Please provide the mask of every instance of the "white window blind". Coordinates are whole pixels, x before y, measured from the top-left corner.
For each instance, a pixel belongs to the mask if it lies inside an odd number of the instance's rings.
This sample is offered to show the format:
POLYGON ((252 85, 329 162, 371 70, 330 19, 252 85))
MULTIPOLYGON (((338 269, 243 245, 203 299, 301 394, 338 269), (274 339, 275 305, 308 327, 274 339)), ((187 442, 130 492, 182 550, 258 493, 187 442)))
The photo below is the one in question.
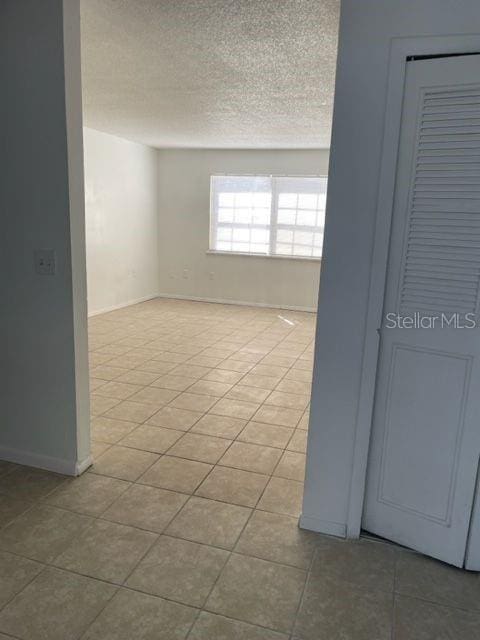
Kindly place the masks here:
POLYGON ((312 177, 262 176, 217 176, 211 176, 210 250, 224 252, 284 256, 293 256, 319 258, 322 254, 327 178, 323 176, 312 177))

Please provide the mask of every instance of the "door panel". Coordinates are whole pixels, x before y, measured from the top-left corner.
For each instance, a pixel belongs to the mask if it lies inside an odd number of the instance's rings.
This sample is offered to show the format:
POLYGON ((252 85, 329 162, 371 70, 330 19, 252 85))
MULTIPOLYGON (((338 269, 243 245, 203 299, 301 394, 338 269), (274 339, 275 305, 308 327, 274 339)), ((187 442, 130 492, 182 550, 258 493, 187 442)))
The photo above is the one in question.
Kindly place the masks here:
POLYGON ((403 106, 383 321, 380 331, 380 348, 363 524, 367 530, 459 566, 464 564, 480 449, 480 330, 458 326, 471 326, 477 319, 480 283, 480 55, 408 62, 403 106))

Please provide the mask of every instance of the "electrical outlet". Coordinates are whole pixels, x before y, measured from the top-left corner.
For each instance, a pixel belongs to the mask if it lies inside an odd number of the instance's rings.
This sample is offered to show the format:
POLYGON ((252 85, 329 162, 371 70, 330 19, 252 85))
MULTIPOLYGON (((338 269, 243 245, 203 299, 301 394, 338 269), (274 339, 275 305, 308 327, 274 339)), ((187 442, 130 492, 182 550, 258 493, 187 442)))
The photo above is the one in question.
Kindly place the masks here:
POLYGON ((39 275, 55 275, 56 269, 56 258, 54 249, 38 249, 34 251, 34 256, 35 272, 39 275))
POLYGON ((214 280, 214 272, 209 272, 209 278, 210 280, 214 280))
POLYGON ((188 279, 189 275, 189 271, 188 269, 184 269, 183 272, 183 277, 184 279, 188 279))

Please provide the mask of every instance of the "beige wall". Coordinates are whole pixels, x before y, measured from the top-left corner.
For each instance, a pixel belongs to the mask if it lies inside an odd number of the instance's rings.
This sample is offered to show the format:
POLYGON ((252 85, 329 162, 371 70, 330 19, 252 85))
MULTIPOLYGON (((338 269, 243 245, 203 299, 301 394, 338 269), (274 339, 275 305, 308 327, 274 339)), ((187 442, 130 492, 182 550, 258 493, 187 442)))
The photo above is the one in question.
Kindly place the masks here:
POLYGON ((153 297, 158 293, 158 155, 155 149, 90 129, 84 128, 87 267, 89 314, 98 313, 153 297))
POLYGON ((256 303, 284 307, 295 307, 312 310, 316 309, 320 263, 315 261, 261 257, 207 254, 209 238, 210 175, 218 173, 301 174, 327 174, 328 150, 200 150, 159 150, 159 294, 225 301, 256 303))

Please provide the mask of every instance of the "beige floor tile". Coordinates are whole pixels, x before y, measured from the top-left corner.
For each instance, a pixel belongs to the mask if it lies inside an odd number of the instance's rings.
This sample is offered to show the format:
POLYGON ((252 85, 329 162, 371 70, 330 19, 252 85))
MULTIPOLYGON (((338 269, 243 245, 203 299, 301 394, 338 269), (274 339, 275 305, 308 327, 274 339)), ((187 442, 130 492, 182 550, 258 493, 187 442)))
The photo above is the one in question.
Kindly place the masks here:
POLYGON ((294 429, 268 424, 265 424, 252 421, 248 423, 244 430, 239 434, 238 439, 240 441, 280 448, 284 449, 291 437, 294 429))
POLYGON ((307 430, 308 430, 309 424, 309 413, 310 413, 309 409, 307 409, 302 416, 297 426, 298 429, 307 430))
POLYGON ((232 549, 250 515, 251 510, 240 506, 223 503, 199 497, 191 497, 166 530, 167 534, 202 543, 216 546, 226 549, 232 549))
POLYGON ((287 446, 287 451, 293 451, 299 453, 306 454, 307 442, 307 431, 296 429, 290 441, 287 446))
POLYGON ((109 449, 113 445, 103 442, 99 441, 91 440, 91 454, 93 461, 97 460, 103 453, 109 449))
POLYGON ((120 401, 118 399, 101 396, 93 392, 90 396, 90 412, 91 416, 95 416, 100 415, 119 404, 120 401))
POLYGON ((219 462, 220 465, 266 474, 271 474, 282 454, 281 450, 275 448, 240 442, 234 442, 219 462))
POLYGON ((254 387, 259 388, 266 390, 272 390, 276 387, 279 382, 279 377, 264 376, 251 373, 249 373, 243 377, 241 381, 242 385, 254 387))
POLYGON ((123 355, 114 357, 113 359, 109 360, 108 365, 118 367, 129 369, 133 369, 145 363, 150 360, 151 356, 141 355, 134 354, 133 352, 129 352, 123 355))
POLYGON ((125 421, 126 420, 116 420, 102 416, 97 416, 91 420, 91 436, 93 440, 115 444, 138 426, 137 423, 125 421))
POLYGON ((142 387, 137 384, 131 384, 114 380, 106 383, 96 390, 96 395, 122 400, 128 398, 138 392, 142 387))
POLYGON ((307 407, 310 400, 310 396, 291 393, 287 393, 282 391, 273 391, 268 397, 264 404, 299 410, 302 411, 307 407))
POLYGON ((128 372, 128 369, 124 368, 116 367, 108 365, 101 365, 90 370, 90 375, 93 377, 106 380, 106 381, 113 380, 128 372))
POLYGON ((150 486, 134 484, 119 497, 102 516, 105 519, 151 531, 161 533, 189 498, 187 495, 150 486))
POLYGON ((104 385, 108 382, 99 378, 95 378, 91 377, 89 381, 89 386, 90 392, 94 391, 104 385))
POLYGON ((306 578, 306 573, 296 568, 279 565, 255 558, 233 554, 227 564, 207 601, 206 609, 227 616, 287 633, 291 630, 306 578))
POLYGON ((310 394, 311 386, 311 382, 298 381, 286 378, 284 378, 278 385, 276 388, 279 391, 294 394, 301 394, 306 395, 310 394))
POLYGON ((130 421, 139 424, 144 422, 158 411, 159 407, 157 405, 145 404, 128 400, 121 402, 105 413, 105 416, 110 418, 130 421))
POLYGON ((305 454, 289 451, 285 451, 279 463, 275 469, 273 475, 278 477, 304 482, 306 458, 305 454))
POLYGON ((97 475, 92 473, 88 473, 76 478, 72 478, 68 480, 46 498, 45 501, 50 505, 66 509, 87 515, 94 516, 99 516, 124 492, 128 489, 130 483, 118 479, 97 475))
POLYGON ((257 411, 259 404, 237 400, 227 399, 225 398, 220 400, 211 408, 210 413, 239 418, 247 420, 251 418, 253 414, 257 411))
POLYGON ((250 363, 236 360, 232 359, 228 359, 221 362, 218 366, 217 364, 217 369, 224 370, 233 371, 244 374, 248 372, 252 369, 254 365, 250 363))
POLYGON ((292 366, 295 362, 297 358, 290 356, 281 356, 273 355, 269 354, 263 358, 261 364, 279 366, 288 368, 292 366))
POLYGON ((123 582, 157 538, 156 534, 128 526, 102 520, 96 520, 87 528, 55 559, 54 563, 57 567, 110 582, 119 583, 123 582))
POLYGON ((169 455, 209 463, 216 463, 226 451, 231 444, 231 440, 193 433, 185 433, 182 437, 169 451, 169 455))
POLYGON ((170 406, 181 409, 200 412, 206 412, 217 402, 218 398, 205 395, 200 395, 187 392, 183 392, 170 403, 170 406))
POLYGON ((244 373, 232 371, 219 369, 212 369, 210 372, 203 376, 203 379, 213 381, 232 384, 236 383, 243 378, 244 373))
POLYGON ((160 388, 151 386, 153 387, 145 387, 136 393, 131 397, 131 401, 154 405, 159 408, 166 404, 179 395, 178 391, 160 388))
POLYGON ((397 556, 395 589, 397 593, 422 599, 437 604, 480 611, 480 574, 455 568, 418 554, 408 552, 398 551, 397 556))
POLYGON ((189 607, 149 595, 124 589, 120 589, 87 631, 81 640, 184 640, 197 615, 197 610, 189 607))
POLYGON ((130 370, 117 378, 116 378, 115 382, 122 382, 135 385, 141 386, 150 385, 156 381, 160 376, 156 373, 146 372, 135 370, 130 370))
POLYGON ((288 636, 281 633, 235 620, 231 619, 204 611, 202 611, 189 636, 189 640, 288 640, 288 636))
POLYGON ((299 369, 303 371, 308 371, 312 374, 313 367, 313 363, 308 360, 297 359, 292 367, 292 369, 299 369))
POLYGON ((248 507, 254 507, 258 501, 268 481, 268 476, 226 467, 222 467, 216 466, 196 491, 196 495, 212 499, 248 507))
POLYGON ((135 481, 158 459, 158 455, 151 453, 117 445, 113 445, 103 454, 96 460, 91 470, 93 473, 112 477, 130 481, 135 481))
POLYGON ((4 552, 0 552, 0 609, 17 594, 39 574, 43 570, 44 566, 34 561, 4 552))
POLYGON ((255 387, 238 384, 230 390, 226 395, 226 398, 245 401, 259 404, 263 402, 267 398, 269 394, 268 390, 255 387))
POLYGON ((197 365, 214 368, 215 367, 222 362, 223 358, 207 356, 200 354, 195 356, 188 361, 188 364, 197 365))
POLYGON ((311 368, 307 363, 307 370, 303 369, 293 368, 286 374, 285 379, 288 380, 307 382, 310 386, 312 378, 312 373, 311 368))
MULTIPOLYGON (((322 580, 315 576, 309 576, 295 626, 295 635, 299 636, 304 640, 316 640, 323 638, 330 640, 391 640, 392 614, 392 595, 384 592, 379 591, 374 594, 367 593, 354 589, 343 583, 334 583, 322 580)), ((418 635, 414 640, 419 640, 418 635)))
POLYGON ((320 535, 317 538, 317 550, 311 570, 312 574, 322 579, 336 584, 341 582, 348 586, 364 592, 384 591, 391 594, 393 590, 395 567, 395 551, 392 545, 363 540, 359 541, 346 541, 320 535))
POLYGON ((394 636, 395 640, 478 640, 480 625, 480 616, 479 612, 466 611, 455 608, 451 608, 403 596, 398 596, 395 601, 395 613, 394 636))
POLYGON ((162 535, 127 581, 129 587, 160 596, 186 604, 199 607, 203 606, 208 595, 219 575, 229 555, 227 551, 180 539, 162 535))
POLYGON ((210 413, 204 415, 191 429, 191 433, 201 433, 207 435, 215 436, 223 438, 232 439, 236 438, 248 422, 236 418, 225 416, 220 416, 210 413))
POLYGON ((270 365, 262 363, 255 366, 251 371, 253 374, 258 375, 282 378, 288 371, 289 368, 270 364, 270 365))
POLYGON ((175 491, 187 493, 193 493, 207 475, 212 470, 212 465, 200 462, 167 456, 163 456, 161 459, 148 469, 146 473, 140 478, 139 482, 150 485, 175 491))
POLYGON ((12 471, 19 466, 13 463, 12 463, 5 460, 0 460, 0 477, 9 473, 12 471))
POLYGON ((234 351, 233 349, 219 348, 214 346, 206 349, 201 354, 210 357, 225 359, 231 356, 234 351))
POLYGON ((298 525, 298 518, 277 514, 259 511, 255 511, 246 526, 235 548, 236 552, 308 570, 318 539, 318 535, 308 531, 301 530, 298 525))
POLYGON ((281 514, 295 516, 299 516, 301 512, 303 493, 303 483, 276 477, 272 477, 258 505, 259 509, 281 514))
POLYGON ((283 407, 268 406, 264 404, 258 410, 253 417, 254 421, 294 428, 298 423, 302 415, 302 411, 290 409, 283 407))
POLYGON ((217 382, 205 380, 199 380, 192 385, 189 389, 189 393, 194 393, 204 395, 208 395, 214 397, 222 397, 231 389, 232 385, 228 383, 217 382))
POLYGON ((191 411, 168 406, 161 409, 150 418, 147 422, 148 425, 158 426, 173 429, 184 431, 188 431, 202 416, 204 412, 191 411))
POLYGON ((95 580, 50 568, 47 568, 40 574, 0 612, 0 630, 23 640, 77 640, 88 626, 92 622, 115 593, 115 587, 95 580))
POLYGON ((189 344, 188 338, 176 344, 172 347, 172 351, 183 354, 189 355, 190 357, 201 352, 203 347, 199 347, 198 345, 194 344, 189 344))
POLYGON ((142 363, 136 367, 137 370, 145 372, 155 373, 159 376, 168 373, 173 370, 177 364, 164 362, 157 360, 152 359, 142 363))
POLYGON ((164 453, 183 435, 182 431, 153 426, 144 425, 140 425, 120 441, 121 446, 134 448, 155 453, 164 453))
POLYGON ((179 391, 184 391, 196 382, 196 378, 191 378, 170 374, 162 376, 153 382, 151 386, 157 387, 179 391))
POLYGON ((199 379, 207 375, 211 370, 211 368, 197 365, 186 364, 182 364, 175 367, 172 371, 172 375, 181 376, 192 378, 199 379))
POLYGON ((166 351, 157 356, 156 359, 161 361, 178 364, 182 363, 188 360, 190 356, 188 354, 184 354, 166 351))
POLYGON ((9 523, 32 506, 32 503, 24 500, 19 500, 10 496, 0 494, 0 529, 9 523))
POLYGON ((91 523, 91 519, 83 515, 44 505, 34 507, 21 515, 0 531, 0 549, 24 556, 31 559, 43 562, 50 562, 62 551, 66 548, 77 535, 91 523))

